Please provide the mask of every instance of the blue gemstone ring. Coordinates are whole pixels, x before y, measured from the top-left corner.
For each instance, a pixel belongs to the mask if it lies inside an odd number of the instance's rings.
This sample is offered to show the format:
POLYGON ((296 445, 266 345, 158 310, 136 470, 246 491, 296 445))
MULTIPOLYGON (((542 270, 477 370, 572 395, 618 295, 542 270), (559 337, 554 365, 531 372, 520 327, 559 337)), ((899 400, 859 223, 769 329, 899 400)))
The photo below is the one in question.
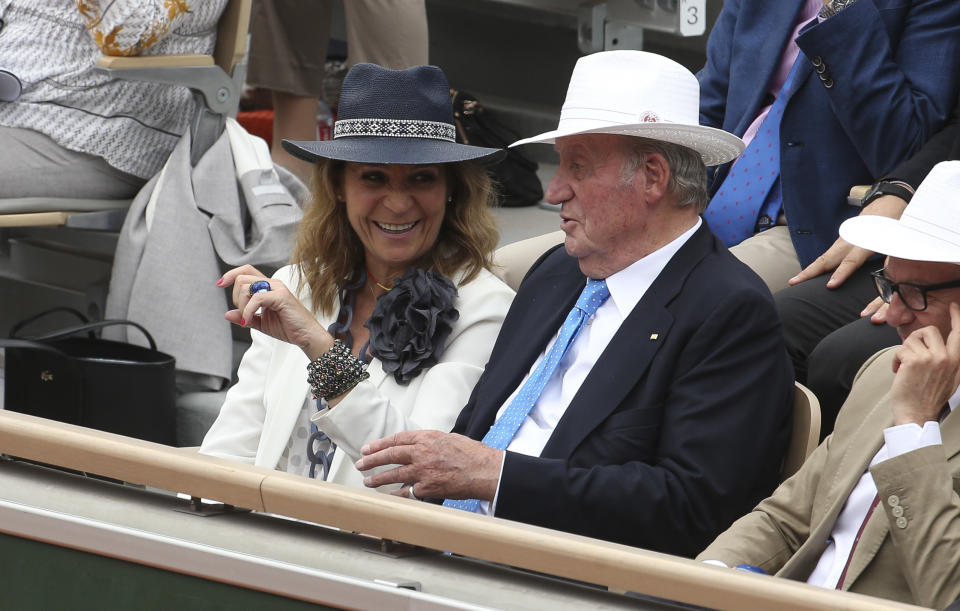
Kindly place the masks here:
POLYGON ((271 289, 269 282, 261 280, 262 281, 257 281, 251 284, 249 288, 249 292, 250 296, 263 292, 269 292, 271 289))

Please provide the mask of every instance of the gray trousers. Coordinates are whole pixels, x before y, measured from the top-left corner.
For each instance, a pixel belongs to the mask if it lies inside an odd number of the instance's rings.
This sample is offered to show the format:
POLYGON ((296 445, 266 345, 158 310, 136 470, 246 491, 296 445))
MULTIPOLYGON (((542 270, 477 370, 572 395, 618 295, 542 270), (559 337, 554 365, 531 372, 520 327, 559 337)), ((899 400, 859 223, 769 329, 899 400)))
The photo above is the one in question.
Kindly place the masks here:
MULTIPOLYGON (((45 135, 32 130, 16 128, 0 127, 0 198, 47 197, 66 197, 96 199, 131 199, 146 181, 116 169, 99 157, 66 149, 45 135)), ((0 203, 0 213, 4 212, 0 203)))

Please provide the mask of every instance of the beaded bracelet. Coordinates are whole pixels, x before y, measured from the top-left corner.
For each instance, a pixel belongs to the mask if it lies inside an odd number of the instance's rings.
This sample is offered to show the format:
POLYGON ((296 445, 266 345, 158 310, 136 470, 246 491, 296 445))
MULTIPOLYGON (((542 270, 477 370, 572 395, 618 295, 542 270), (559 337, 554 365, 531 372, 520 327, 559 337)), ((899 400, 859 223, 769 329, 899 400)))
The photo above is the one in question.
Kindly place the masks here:
POLYGON ((341 340, 337 339, 329 350, 307 365, 307 380, 314 398, 319 398, 328 400, 344 394, 369 377, 363 361, 353 356, 349 349, 341 340))

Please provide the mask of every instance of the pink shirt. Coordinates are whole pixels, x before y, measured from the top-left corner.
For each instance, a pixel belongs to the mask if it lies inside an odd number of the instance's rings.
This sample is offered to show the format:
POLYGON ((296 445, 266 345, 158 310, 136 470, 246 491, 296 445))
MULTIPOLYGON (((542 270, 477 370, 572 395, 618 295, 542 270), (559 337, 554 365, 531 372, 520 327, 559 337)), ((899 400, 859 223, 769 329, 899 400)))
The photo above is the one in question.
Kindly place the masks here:
MULTIPOLYGON (((772 75, 767 88, 768 93, 773 97, 780 91, 799 54, 800 50, 796 42, 796 38, 800 30, 810 21, 816 17, 823 4, 822 0, 806 0, 800 15, 799 21, 791 35, 783 54, 779 65, 772 75)), ((750 125, 743 136, 743 140, 748 145, 755 136, 761 123, 766 117, 772 105, 772 103, 762 108, 759 114, 750 125)))

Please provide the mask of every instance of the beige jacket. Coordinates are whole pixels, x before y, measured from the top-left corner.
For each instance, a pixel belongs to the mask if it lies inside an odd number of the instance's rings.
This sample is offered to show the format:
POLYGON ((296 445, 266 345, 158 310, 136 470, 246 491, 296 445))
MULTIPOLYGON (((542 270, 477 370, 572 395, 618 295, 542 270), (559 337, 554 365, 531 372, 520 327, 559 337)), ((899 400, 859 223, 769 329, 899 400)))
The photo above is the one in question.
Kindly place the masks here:
MULTIPOLYGON (((742 563, 756 565, 777 576, 805 581, 819 561, 838 515, 855 485, 884 441, 882 431, 893 424, 887 393, 893 381, 892 364, 895 348, 876 353, 859 371, 850 394, 839 415, 833 434, 815 451, 797 474, 785 482, 767 499, 734 524, 697 557, 702 560, 715 559, 732 566, 742 563)), ((943 445, 923 448, 877 464, 870 469, 876 483, 881 501, 868 523, 857 546, 845 580, 844 590, 942 609, 960 596, 960 416, 952 415, 941 426, 943 445)))

